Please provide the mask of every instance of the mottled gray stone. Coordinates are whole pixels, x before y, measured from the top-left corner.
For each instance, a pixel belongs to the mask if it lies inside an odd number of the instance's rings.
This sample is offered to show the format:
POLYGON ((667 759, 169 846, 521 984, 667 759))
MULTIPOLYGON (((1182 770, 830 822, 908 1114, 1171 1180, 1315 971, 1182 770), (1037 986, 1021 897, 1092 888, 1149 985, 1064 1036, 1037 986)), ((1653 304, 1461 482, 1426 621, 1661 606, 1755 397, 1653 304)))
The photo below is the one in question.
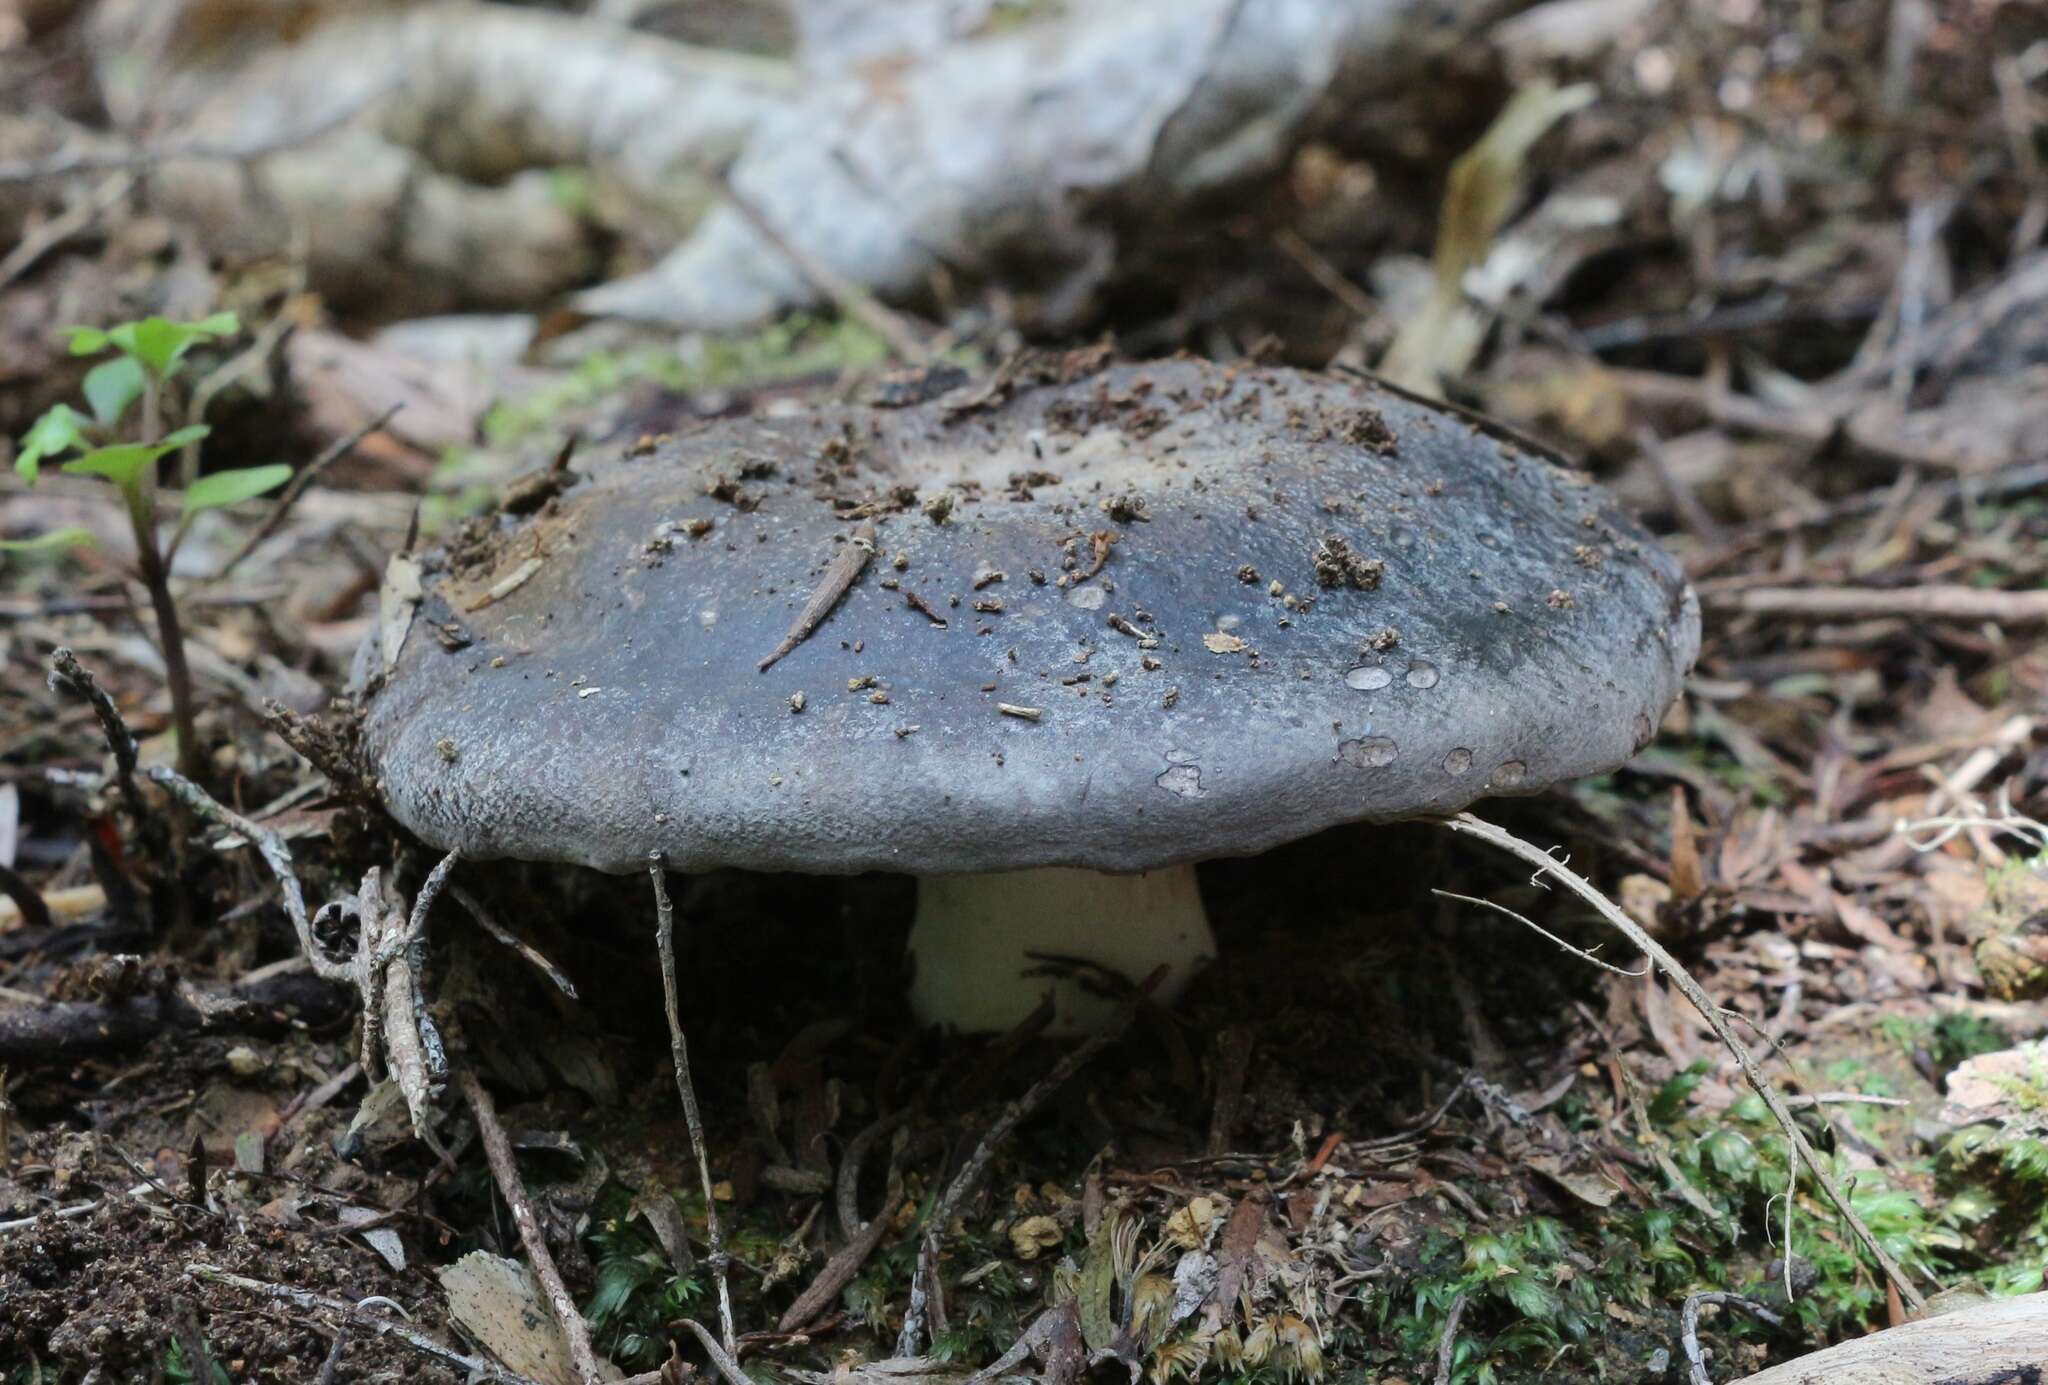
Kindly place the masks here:
POLYGON ((1264 849, 1337 823, 1450 812, 1492 792, 1524 792, 1619 765, 1650 737, 1698 649, 1699 609, 1676 564, 1596 486, 1493 429, 1363 380, 1174 361, 1113 367, 966 408, 978 386, 901 410, 835 406, 786 418, 717 422, 637 456, 610 456, 535 514, 494 519, 427 562, 424 604, 393 671, 367 691, 366 748, 394 816, 437 848, 630 871, 659 849, 673 869, 960 872, 1059 864, 1123 871, 1264 849), (844 507, 879 500, 877 553, 815 633, 766 672, 757 670, 859 526, 844 507), (524 584, 481 607, 478 598, 537 557, 524 584), (451 650, 431 626, 453 623, 469 642, 451 650), (942 523, 923 512, 943 492, 954 502, 942 523), (1089 578, 1099 532, 1117 540, 1089 578), (1003 713, 997 703, 1041 710, 1036 721, 1003 713))

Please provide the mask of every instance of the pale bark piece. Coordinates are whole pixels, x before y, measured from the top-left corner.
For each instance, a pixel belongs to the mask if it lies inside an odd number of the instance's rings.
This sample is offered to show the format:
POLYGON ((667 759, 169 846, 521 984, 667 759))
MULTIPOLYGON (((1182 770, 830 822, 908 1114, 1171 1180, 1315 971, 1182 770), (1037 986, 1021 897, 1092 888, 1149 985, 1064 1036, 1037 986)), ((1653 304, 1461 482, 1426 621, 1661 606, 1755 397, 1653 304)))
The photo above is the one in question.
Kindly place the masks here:
MULTIPOLYGON (((1420 57, 1459 34, 1486 9, 1470 0, 1132 0, 1126 4, 1075 6, 1060 18, 950 43, 879 74, 866 67, 814 84, 802 97, 765 114, 730 173, 731 186, 785 239, 842 277, 889 299, 921 291, 932 273, 1082 265, 1121 210, 1152 212, 1279 166, 1322 112, 1401 86, 1428 68, 1420 57)), ((737 329, 822 302, 819 289, 740 212, 720 206, 653 270, 581 294, 586 311, 702 329, 737 329)))
POLYGON ((2048 1292, 1981 1303, 1858 1338, 1745 1378, 1739 1385, 2009 1385, 2037 1379, 2043 1363, 2048 1361, 2048 1292))

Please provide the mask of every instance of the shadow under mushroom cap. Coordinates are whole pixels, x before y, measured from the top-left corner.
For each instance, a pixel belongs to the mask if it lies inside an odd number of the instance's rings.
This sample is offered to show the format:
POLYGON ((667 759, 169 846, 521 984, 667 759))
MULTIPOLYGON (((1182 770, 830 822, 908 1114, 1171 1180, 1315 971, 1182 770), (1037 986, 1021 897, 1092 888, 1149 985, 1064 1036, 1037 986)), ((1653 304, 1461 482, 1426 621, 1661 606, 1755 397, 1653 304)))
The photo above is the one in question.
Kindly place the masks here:
POLYGON ((787 418, 719 422, 638 455, 608 457, 530 516, 505 515, 427 560, 418 620, 366 703, 365 746, 394 816, 437 848, 634 871, 657 849, 674 869, 979 872, 1056 864, 1125 871, 1261 850, 1340 822, 1451 812, 1488 793, 1523 792, 1618 765, 1649 739, 1698 649, 1699 609, 1676 564, 1596 486, 1487 428, 1362 380, 1183 361, 1090 370, 1069 362, 1066 382, 970 388, 910 408, 830 407, 787 418), (867 518, 877 550, 820 625, 765 673, 760 668, 867 518))

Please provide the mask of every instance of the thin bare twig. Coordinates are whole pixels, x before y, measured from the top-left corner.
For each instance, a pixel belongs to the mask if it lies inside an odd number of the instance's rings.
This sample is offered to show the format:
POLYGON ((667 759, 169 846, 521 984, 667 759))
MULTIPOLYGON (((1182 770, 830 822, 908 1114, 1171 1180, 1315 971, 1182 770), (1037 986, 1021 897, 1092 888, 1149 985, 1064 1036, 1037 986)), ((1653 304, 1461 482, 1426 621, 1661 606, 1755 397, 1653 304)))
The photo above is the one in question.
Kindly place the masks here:
POLYGON ((1003 1109, 931 1211, 925 1224, 918 1263, 912 1282, 912 1298, 895 1348, 898 1357, 913 1357, 921 1354, 932 1289, 936 1286, 938 1260, 945 1231, 977 1189, 996 1152, 1017 1127, 1098 1054, 1118 1040, 1128 1030, 1139 1009, 1164 978, 1168 968, 1161 966, 1124 998, 1107 1024, 1062 1058, 1046 1075, 1003 1109))
POLYGON ((1436 1357, 1435 1385, 1450 1385, 1453 1375, 1455 1348, 1459 1326, 1470 1297, 1469 1290, 1458 1294, 1453 1300, 1446 1314, 1444 1325, 1439 1339, 1436 1357))
POLYGON ((722 173, 714 178, 729 205, 818 291, 833 302, 845 316, 857 319, 883 338, 897 356, 917 366, 931 363, 932 354, 904 317, 882 304, 870 293, 785 236, 753 201, 737 191, 722 173))
POLYGON ((1673 955, 1587 881, 1545 851, 1470 813, 1435 820, 1454 832, 1469 835, 1529 862, 1580 897, 1657 965, 1689 1001, 1736 1060, 1748 1084, 1764 1102, 1790 1142, 1794 1157, 1804 1160, 1832 1204, 1908 1306, 1916 1310, 1924 1307, 1924 1297, 1871 1231, 1810 1146, 1780 1094, 1697 981, 1673 955))
POLYGON ((536 948, 513 934, 490 913, 478 898, 461 886, 451 886, 449 892, 481 928, 497 941, 515 951, 544 975, 570 1000, 579 999, 578 993, 572 981, 548 958, 536 948))
POLYGON ((1691 1385, 1712 1385, 1705 1364, 1704 1353, 1698 1341, 1698 1322, 1700 1306, 1707 1305, 1742 1308, 1773 1327, 1783 1328, 1785 1319, 1765 1305, 1740 1295, 1716 1291, 1703 1291, 1687 1296, 1682 1309, 1682 1346, 1689 1369, 1691 1385))
POLYGON ((310 485, 330 466, 344 457, 372 433, 384 427, 405 405, 401 402, 393 405, 352 433, 332 443, 308 464, 295 473, 264 518, 241 546, 212 577, 213 583, 225 580, 251 553, 275 532, 310 485))
POLYGON ((650 855, 649 872, 657 904, 657 939, 675 1077, 699 1172, 706 1213, 709 1245, 708 1261, 717 1285, 722 1334, 728 1356, 736 1356, 737 1349, 728 1273, 729 1268, 709 1165, 705 1133, 689 1067, 687 1043, 680 1019, 673 939, 673 909, 666 887, 664 862, 659 851, 650 855))
POLYGON ((1571 945, 1521 914, 1494 901, 1433 888, 1432 893, 1440 897, 1489 909, 1502 914, 1522 924, 1575 956, 1608 972, 1626 977, 1636 978, 1648 974, 1650 969, 1648 965, 1635 969, 1624 968, 1604 961, 1584 950, 1571 945))
POLYGON ((459 1075, 460 1084, 478 1122, 479 1135, 492 1173, 513 1217, 542 1293, 564 1335, 573 1367, 584 1385, 601 1385, 607 1378, 592 1347, 589 1329, 562 1280, 518 1172, 510 1142, 496 1114, 495 1104, 472 1070, 465 1068, 459 1075))
POLYGON ((139 751, 135 739, 109 696, 68 647, 59 647, 51 655, 51 686, 69 691, 87 701, 99 723, 104 737, 115 759, 118 780, 130 804, 139 811, 141 802, 134 783, 139 751))
POLYGON ((499 1382, 503 1385, 542 1385, 534 1379, 485 1360, 455 1351, 410 1326, 386 1317, 359 1312, 360 1305, 290 1286, 262 1281, 231 1273, 207 1263, 195 1262, 187 1265, 184 1274, 189 1278, 239 1290, 310 1311, 330 1312, 380 1335, 389 1336, 411 1348, 466 1373, 467 1380, 499 1382))
POLYGON ((713 1338, 709 1331, 693 1319, 684 1319, 681 1324, 696 1336, 719 1375, 729 1385, 753 1385, 752 1381, 741 1371, 732 1352, 721 1348, 717 1340, 713 1338))

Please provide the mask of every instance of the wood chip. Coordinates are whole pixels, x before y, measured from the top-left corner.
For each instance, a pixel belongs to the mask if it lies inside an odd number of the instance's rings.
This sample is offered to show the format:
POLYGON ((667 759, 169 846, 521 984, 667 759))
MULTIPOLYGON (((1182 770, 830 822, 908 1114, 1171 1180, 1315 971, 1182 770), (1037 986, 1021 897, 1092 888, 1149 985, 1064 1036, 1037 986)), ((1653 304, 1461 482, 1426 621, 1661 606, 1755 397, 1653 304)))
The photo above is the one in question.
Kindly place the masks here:
POLYGON ((501 579, 465 608, 469 613, 481 610, 510 595, 529 580, 542 568, 544 559, 537 557, 530 557, 522 562, 505 577, 501 579))
POLYGON ((1004 715, 1035 722, 1041 720, 1043 708, 1022 706, 1001 702, 997 702, 997 709, 1004 715))

